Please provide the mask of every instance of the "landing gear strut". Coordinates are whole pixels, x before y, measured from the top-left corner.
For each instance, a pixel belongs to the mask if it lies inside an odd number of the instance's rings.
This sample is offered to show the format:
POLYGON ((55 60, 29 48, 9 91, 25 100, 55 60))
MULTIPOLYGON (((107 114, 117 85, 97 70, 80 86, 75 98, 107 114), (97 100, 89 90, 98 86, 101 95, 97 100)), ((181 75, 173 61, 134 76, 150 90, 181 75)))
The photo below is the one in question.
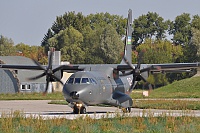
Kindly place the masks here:
POLYGON ((84 106, 81 104, 75 104, 73 108, 73 113, 76 114, 85 114, 86 113, 86 109, 85 106, 84 106))

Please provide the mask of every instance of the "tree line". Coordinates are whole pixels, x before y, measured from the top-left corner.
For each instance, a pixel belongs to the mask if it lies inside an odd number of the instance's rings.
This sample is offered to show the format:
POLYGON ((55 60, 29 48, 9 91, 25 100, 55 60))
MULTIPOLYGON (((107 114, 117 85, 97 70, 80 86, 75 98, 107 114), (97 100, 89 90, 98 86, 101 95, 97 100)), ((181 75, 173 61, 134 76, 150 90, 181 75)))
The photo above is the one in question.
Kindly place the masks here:
MULTIPOLYGON (((36 59, 43 63, 47 61, 43 55, 46 54, 50 47, 54 47, 56 50, 60 50, 62 54, 61 61, 69 61, 73 64, 79 64, 84 63, 88 64, 115 63, 119 63, 122 58, 121 53, 123 52, 125 31, 126 27, 127 19, 122 16, 116 15, 112 15, 108 13, 98 13, 85 16, 81 13, 67 12, 62 15, 56 17, 56 19, 48 30, 43 39, 40 46, 26 46, 25 44, 18 44, 14 46, 11 39, 6 39, 9 45, 13 46, 14 50, 22 51, 28 57, 36 59), (39 51, 35 56, 30 57, 27 51, 34 51, 34 47, 39 51), (40 51, 44 50, 44 52, 40 51)), ((200 32, 200 19, 199 15, 190 16, 188 13, 184 13, 178 16, 172 21, 166 20, 154 12, 148 12, 148 13, 140 16, 133 20, 133 31, 132 35, 133 57, 132 59, 133 63, 137 63, 137 56, 140 51, 145 51, 143 55, 142 62, 151 64, 156 63, 167 63, 190 62, 195 62, 200 61, 200 38, 199 40, 200 32)), ((150 76, 149 81, 156 86, 161 84, 171 82, 177 78, 177 74, 157 74, 153 76, 150 76), (156 82, 155 79, 161 80, 156 82)), ((12 54, 11 46, 4 46, 5 37, 1 36, 0 41, 1 49, 5 49, 5 51, 0 49, 1 55, 6 55, 6 47, 10 47, 10 51, 12 54)), ((180 79, 184 77, 187 77, 191 74, 184 73, 179 74, 180 79)))

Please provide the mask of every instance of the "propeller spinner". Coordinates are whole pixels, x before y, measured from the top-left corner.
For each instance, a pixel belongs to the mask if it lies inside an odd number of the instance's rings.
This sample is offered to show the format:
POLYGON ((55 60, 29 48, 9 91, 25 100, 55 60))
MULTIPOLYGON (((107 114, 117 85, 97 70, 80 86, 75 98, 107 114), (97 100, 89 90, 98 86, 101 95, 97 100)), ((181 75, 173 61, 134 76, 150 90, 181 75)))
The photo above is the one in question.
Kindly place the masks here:
POLYGON ((143 80, 145 83, 146 85, 147 83, 150 91, 152 89, 152 85, 141 75, 144 71, 145 72, 149 71, 151 67, 147 67, 147 68, 140 69, 141 67, 141 63, 143 52, 140 52, 138 59, 138 62, 136 67, 135 67, 130 63, 126 57, 125 55, 123 58, 125 63, 131 67, 132 69, 130 72, 122 74, 121 76, 124 76, 133 75, 132 84, 129 90, 129 91, 133 90, 134 85, 136 80, 139 79, 143 80))
POLYGON ((41 74, 37 76, 29 78, 29 80, 35 80, 40 78, 44 76, 46 76, 46 88, 43 94, 46 94, 48 90, 49 82, 53 81, 51 80, 53 79, 61 83, 62 85, 63 83, 55 74, 55 72, 59 71, 60 69, 61 71, 62 66, 59 66, 54 69, 52 69, 52 65, 53 59, 52 61, 53 56, 53 52, 51 50, 50 53, 48 60, 48 64, 47 67, 42 66, 40 63, 35 60, 33 60, 34 63, 41 68, 44 72, 41 74))

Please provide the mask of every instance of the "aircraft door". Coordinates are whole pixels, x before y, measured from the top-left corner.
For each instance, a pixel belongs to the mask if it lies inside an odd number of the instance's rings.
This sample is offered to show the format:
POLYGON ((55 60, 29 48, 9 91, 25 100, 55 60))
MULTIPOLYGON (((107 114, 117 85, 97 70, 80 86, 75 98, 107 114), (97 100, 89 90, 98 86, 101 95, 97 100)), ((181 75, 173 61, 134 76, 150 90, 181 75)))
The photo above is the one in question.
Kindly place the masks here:
POLYGON ((109 98, 112 92, 112 86, 109 79, 103 78, 99 81, 101 82, 101 86, 99 92, 99 93, 102 97, 101 96, 102 100, 105 100, 109 98))

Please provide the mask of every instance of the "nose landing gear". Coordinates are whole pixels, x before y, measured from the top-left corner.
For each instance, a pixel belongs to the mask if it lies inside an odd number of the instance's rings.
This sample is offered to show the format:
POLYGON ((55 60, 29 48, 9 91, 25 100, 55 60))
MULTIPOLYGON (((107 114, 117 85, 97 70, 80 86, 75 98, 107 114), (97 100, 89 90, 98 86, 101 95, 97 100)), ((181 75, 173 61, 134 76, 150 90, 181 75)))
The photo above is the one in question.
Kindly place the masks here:
POLYGON ((73 113, 76 114, 85 114, 86 113, 86 109, 84 105, 82 104, 76 103, 73 108, 73 113))

